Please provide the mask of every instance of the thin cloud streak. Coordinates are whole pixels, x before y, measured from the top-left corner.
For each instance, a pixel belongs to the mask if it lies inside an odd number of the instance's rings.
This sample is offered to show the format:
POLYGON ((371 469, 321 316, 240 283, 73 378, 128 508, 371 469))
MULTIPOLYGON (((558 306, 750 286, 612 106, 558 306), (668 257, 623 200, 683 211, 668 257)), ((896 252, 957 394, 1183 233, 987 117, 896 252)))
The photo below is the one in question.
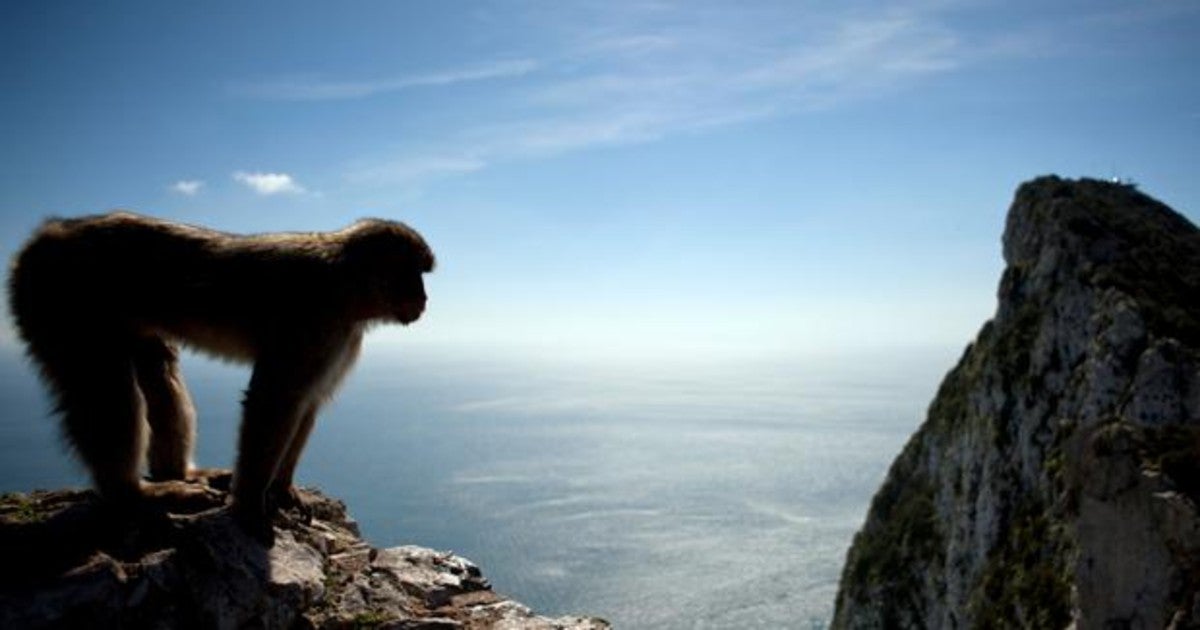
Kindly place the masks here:
POLYGON ((494 79, 522 77, 538 69, 537 62, 527 59, 500 61, 477 66, 429 74, 362 81, 344 81, 326 80, 316 77, 288 77, 270 80, 255 84, 236 86, 233 90, 237 95, 267 100, 300 101, 344 100, 365 98, 381 94, 422 87, 446 86, 461 83, 494 79))
POLYGON ((834 35, 818 45, 789 50, 738 75, 732 80, 733 88, 751 94, 757 91, 765 92, 764 96, 776 95, 800 108, 819 109, 876 96, 918 81, 929 76, 954 71, 968 63, 969 54, 954 35, 934 24, 908 16, 856 21, 842 24, 834 35))
POLYGON ((436 178, 459 174, 471 173, 485 168, 488 164, 481 158, 468 152, 457 154, 432 155, 400 159, 363 168, 347 175, 347 179, 353 183, 367 184, 388 183, 414 184, 436 178))

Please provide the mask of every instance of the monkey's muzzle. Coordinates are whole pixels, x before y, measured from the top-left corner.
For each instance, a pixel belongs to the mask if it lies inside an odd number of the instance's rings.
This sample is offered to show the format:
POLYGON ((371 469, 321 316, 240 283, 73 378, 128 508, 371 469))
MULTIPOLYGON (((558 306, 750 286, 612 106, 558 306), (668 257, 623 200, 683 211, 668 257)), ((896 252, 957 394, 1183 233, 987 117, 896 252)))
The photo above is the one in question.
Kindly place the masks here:
POLYGON ((420 301, 406 302, 398 307, 395 314, 396 319, 402 324, 407 325, 419 319, 425 309, 425 300, 420 301))

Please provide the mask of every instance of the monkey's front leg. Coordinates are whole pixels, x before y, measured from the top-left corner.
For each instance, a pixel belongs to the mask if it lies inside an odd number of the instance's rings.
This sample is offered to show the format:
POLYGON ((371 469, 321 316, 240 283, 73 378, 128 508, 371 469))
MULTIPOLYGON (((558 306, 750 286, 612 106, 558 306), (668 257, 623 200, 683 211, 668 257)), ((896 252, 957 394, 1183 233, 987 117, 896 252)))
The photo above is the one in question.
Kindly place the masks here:
POLYGON ((317 405, 313 404, 304 410, 299 423, 282 461, 268 490, 268 507, 274 507, 283 510, 296 510, 306 523, 312 519, 312 512, 302 499, 298 490, 294 484, 294 475, 300 457, 315 424, 317 405))
POLYGON ((275 508, 279 484, 290 491, 291 477, 308 433, 319 402, 327 398, 353 360, 361 334, 348 331, 289 345, 281 350, 262 353, 256 365, 245 397, 238 453, 233 482, 233 516, 248 532, 268 544, 274 542, 271 521, 275 508))
POLYGON ((267 493, 299 423, 302 403, 295 395, 286 395, 260 386, 256 387, 253 379, 246 396, 232 491, 233 499, 232 507, 234 518, 249 533, 266 544, 273 544, 274 535, 271 523, 274 507, 268 499, 267 493))

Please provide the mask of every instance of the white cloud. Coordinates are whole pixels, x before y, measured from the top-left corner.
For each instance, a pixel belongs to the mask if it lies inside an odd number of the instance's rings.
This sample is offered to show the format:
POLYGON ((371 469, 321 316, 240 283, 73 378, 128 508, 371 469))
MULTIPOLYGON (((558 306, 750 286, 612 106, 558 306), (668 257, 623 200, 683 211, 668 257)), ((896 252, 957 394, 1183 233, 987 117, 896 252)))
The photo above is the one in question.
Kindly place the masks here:
POLYGON ((327 100, 342 100, 364 98, 379 94, 421 87, 443 86, 466 82, 503 78, 519 77, 534 71, 538 66, 537 62, 527 59, 499 61, 446 71, 417 75, 357 81, 342 81, 303 76, 278 78, 250 85, 236 86, 233 91, 244 96, 272 100, 306 101, 327 100))
POLYGON ((266 173, 237 171, 233 175, 234 180, 245 185, 253 190, 258 194, 264 196, 282 194, 302 194, 307 191, 295 181, 291 175, 284 173, 266 173))
POLYGON ((198 194, 204 185, 204 182, 200 180, 180 180, 173 183, 169 186, 169 190, 175 193, 186 196, 194 196, 198 194))

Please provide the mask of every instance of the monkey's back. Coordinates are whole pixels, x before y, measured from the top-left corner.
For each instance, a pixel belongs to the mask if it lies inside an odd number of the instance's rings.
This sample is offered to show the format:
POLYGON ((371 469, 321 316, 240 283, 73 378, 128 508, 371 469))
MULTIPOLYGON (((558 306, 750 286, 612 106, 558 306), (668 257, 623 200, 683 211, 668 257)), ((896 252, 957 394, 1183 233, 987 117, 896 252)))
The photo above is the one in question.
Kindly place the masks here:
POLYGON ((288 233, 242 236, 122 212, 80 218, 48 220, 39 228, 16 257, 10 273, 10 307, 19 331, 27 341, 46 338, 38 329, 78 331, 81 336, 97 331, 137 334, 143 330, 187 329, 192 321, 203 321, 214 329, 258 332, 287 324, 281 314, 286 313, 303 318, 306 311, 323 308, 310 297, 313 293, 329 295, 340 290, 335 266, 340 244, 337 233, 288 233))

